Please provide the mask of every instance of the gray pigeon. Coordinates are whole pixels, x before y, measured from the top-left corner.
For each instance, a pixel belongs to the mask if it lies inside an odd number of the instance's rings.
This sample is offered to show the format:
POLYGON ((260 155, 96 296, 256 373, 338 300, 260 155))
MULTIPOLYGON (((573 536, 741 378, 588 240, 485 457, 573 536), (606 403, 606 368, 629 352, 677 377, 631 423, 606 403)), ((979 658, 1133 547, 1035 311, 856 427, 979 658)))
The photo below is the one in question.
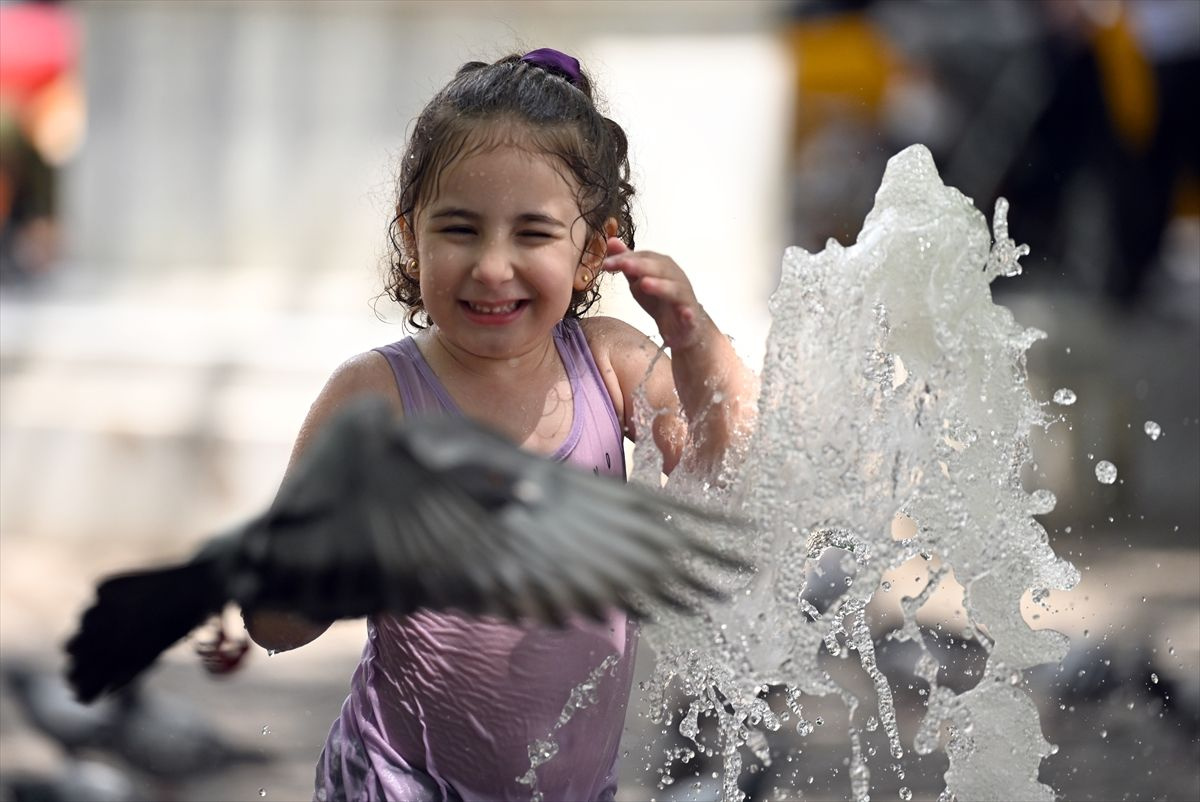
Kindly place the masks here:
POLYGON ((20 772, 7 773, 2 781, 3 791, 0 798, 4 802, 146 802, 147 798, 129 777, 114 767, 98 761, 69 761, 53 775, 37 775, 20 772))
POLYGON ((687 519, 731 524, 731 519, 675 502, 657 493, 525 452, 485 427, 462 417, 398 418, 384 399, 373 397, 351 403, 328 423, 289 475, 268 510, 207 544, 187 563, 113 576, 100 583, 95 604, 84 613, 78 633, 68 643, 68 677, 80 701, 88 702, 129 682, 155 661, 159 654, 233 601, 245 610, 276 609, 300 613, 314 620, 354 618, 386 611, 403 616, 421 608, 446 609, 561 625, 575 611, 600 619, 615 605, 640 614, 639 597, 650 596, 679 607, 693 605, 672 587, 718 596, 685 565, 684 555, 701 556, 731 569, 749 566, 702 543, 676 524, 687 519))
MULTIPOLYGON (((145 691, 138 682, 129 683, 96 704, 86 705, 76 700, 72 691, 60 675, 21 664, 8 664, 2 671, 13 697, 33 728, 60 746, 73 759, 67 767, 79 769, 78 776, 65 772, 54 787, 63 790, 67 781, 94 784, 99 795, 106 781, 115 779, 89 767, 93 764, 79 759, 83 755, 117 757, 135 771, 162 781, 176 782, 195 776, 203 776, 242 764, 265 763, 273 758, 263 750, 243 747, 229 741, 193 707, 181 700, 145 691)), ((26 793, 33 794, 40 783, 30 777, 26 793)))
POLYGON ((95 705, 85 705, 76 700, 71 689, 60 675, 22 663, 5 663, 3 670, 3 677, 12 697, 28 722, 34 729, 56 743, 67 755, 76 756, 82 751, 101 747, 111 740, 120 700, 116 697, 107 698, 95 705))

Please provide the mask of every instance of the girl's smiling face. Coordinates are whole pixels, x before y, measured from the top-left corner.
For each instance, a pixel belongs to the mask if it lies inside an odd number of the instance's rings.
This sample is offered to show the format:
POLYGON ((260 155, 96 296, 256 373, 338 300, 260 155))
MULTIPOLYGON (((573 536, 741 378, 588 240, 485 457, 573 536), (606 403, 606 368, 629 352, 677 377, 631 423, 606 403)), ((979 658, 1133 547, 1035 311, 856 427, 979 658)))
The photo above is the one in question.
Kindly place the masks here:
MULTIPOLYGON (((566 314, 572 295, 595 272, 594 257, 583 258, 589 234, 578 207, 575 188, 552 159, 508 143, 470 153, 447 166, 432 197, 416 209, 414 232, 422 300, 443 344, 460 355, 494 359, 515 359, 547 346, 553 328, 566 314)), ((603 256, 602 238, 590 250, 603 256)))

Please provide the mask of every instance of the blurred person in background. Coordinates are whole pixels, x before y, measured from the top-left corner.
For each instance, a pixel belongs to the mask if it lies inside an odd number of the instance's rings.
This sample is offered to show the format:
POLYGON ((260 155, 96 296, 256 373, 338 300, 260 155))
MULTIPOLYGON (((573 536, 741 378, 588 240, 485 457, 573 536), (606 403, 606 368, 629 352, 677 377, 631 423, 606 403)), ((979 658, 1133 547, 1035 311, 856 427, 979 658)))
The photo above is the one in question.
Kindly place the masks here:
MULTIPOLYGON (((557 51, 540 50, 492 63, 468 62, 418 117, 403 158, 392 238, 391 297, 405 307, 419 334, 349 359, 335 372, 314 404, 297 440, 298 455, 334 411, 361 393, 384 394, 402 414, 468 415, 490 425, 524 447, 608 476, 625 477, 623 438, 653 437, 668 473, 679 463, 686 443, 701 468, 716 464, 750 408, 751 379, 727 340, 701 308, 683 271, 668 257, 635 249, 626 136, 620 126, 600 113, 578 60, 557 51), (597 298, 601 271, 623 273, 637 302, 654 318, 672 359, 632 326, 608 317, 580 317, 597 298), (635 419, 634 391, 643 384, 655 419, 646 432, 635 419)), ((407 617, 376 615, 368 621, 368 640, 348 698, 329 735, 317 768, 317 799, 459 800, 528 799, 532 785, 549 799, 612 799, 616 789, 616 762, 638 638, 634 624, 616 612, 605 623, 575 622, 563 630, 515 626, 495 619, 422 611, 407 617), (590 701, 561 721, 573 687, 591 682, 590 701), (556 753, 542 765, 531 762, 531 746, 551 736, 556 753)), ((250 611, 246 617, 251 636, 267 649, 293 649, 319 636, 329 625, 289 615, 250 611)))
POLYGON ((794 241, 813 251, 831 236, 846 243, 856 232, 871 203, 876 178, 889 155, 917 141, 930 147, 946 180, 988 210, 1001 195, 1011 201, 1010 226, 1032 248, 1033 260, 1050 262, 1056 271, 1033 271, 1023 290, 1042 282, 1058 283, 1130 310, 1142 302, 1172 220, 1200 217, 1200 113, 1190 96, 1200 81, 1200 2, 1189 0, 987 2, 947 3, 931 1, 819 0, 795 4, 788 31, 796 68, 797 113, 795 146, 794 241))
POLYGON ((83 94, 74 75, 78 52, 78 37, 75 22, 67 8, 52 2, 0 2, 0 285, 26 284, 47 274, 57 261, 59 246, 57 169, 77 151, 82 140, 84 112, 83 94))

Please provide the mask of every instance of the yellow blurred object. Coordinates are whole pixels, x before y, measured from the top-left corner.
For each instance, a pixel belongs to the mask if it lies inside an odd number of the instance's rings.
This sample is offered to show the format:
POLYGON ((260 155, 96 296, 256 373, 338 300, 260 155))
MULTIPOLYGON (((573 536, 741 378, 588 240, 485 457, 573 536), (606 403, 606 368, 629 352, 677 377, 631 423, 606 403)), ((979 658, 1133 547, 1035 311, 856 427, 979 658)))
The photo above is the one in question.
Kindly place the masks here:
POLYGON ((1172 205, 1172 215, 1179 217, 1200 217, 1200 177, 1192 174, 1187 174, 1178 179, 1172 205))
POLYGON ((1154 73, 1137 40, 1126 11, 1122 10, 1109 22, 1094 26, 1091 39, 1098 65, 1106 105, 1115 130, 1126 144, 1139 151, 1143 151, 1150 141, 1156 127, 1158 118, 1158 100, 1154 73))
POLYGON ((872 120, 880 114, 891 78, 901 67, 901 59, 887 41, 862 14, 844 14, 795 24, 788 32, 788 43, 794 56, 796 87, 799 99, 796 105, 796 136, 799 141, 834 115, 857 114, 872 120))

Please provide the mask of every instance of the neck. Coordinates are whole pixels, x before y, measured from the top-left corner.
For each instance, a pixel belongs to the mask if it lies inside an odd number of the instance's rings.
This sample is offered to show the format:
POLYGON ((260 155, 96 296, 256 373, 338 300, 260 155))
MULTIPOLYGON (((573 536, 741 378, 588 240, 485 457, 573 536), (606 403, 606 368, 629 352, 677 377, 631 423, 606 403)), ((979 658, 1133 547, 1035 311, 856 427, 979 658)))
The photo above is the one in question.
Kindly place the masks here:
POLYGON ((498 357, 476 354, 455 345, 442 336, 438 328, 434 324, 424 333, 428 343, 427 355, 457 372, 464 373, 474 378, 490 380, 502 379, 511 380, 534 376, 542 372, 548 364, 557 364, 557 355, 552 336, 548 336, 544 341, 533 346, 526 352, 498 357))

